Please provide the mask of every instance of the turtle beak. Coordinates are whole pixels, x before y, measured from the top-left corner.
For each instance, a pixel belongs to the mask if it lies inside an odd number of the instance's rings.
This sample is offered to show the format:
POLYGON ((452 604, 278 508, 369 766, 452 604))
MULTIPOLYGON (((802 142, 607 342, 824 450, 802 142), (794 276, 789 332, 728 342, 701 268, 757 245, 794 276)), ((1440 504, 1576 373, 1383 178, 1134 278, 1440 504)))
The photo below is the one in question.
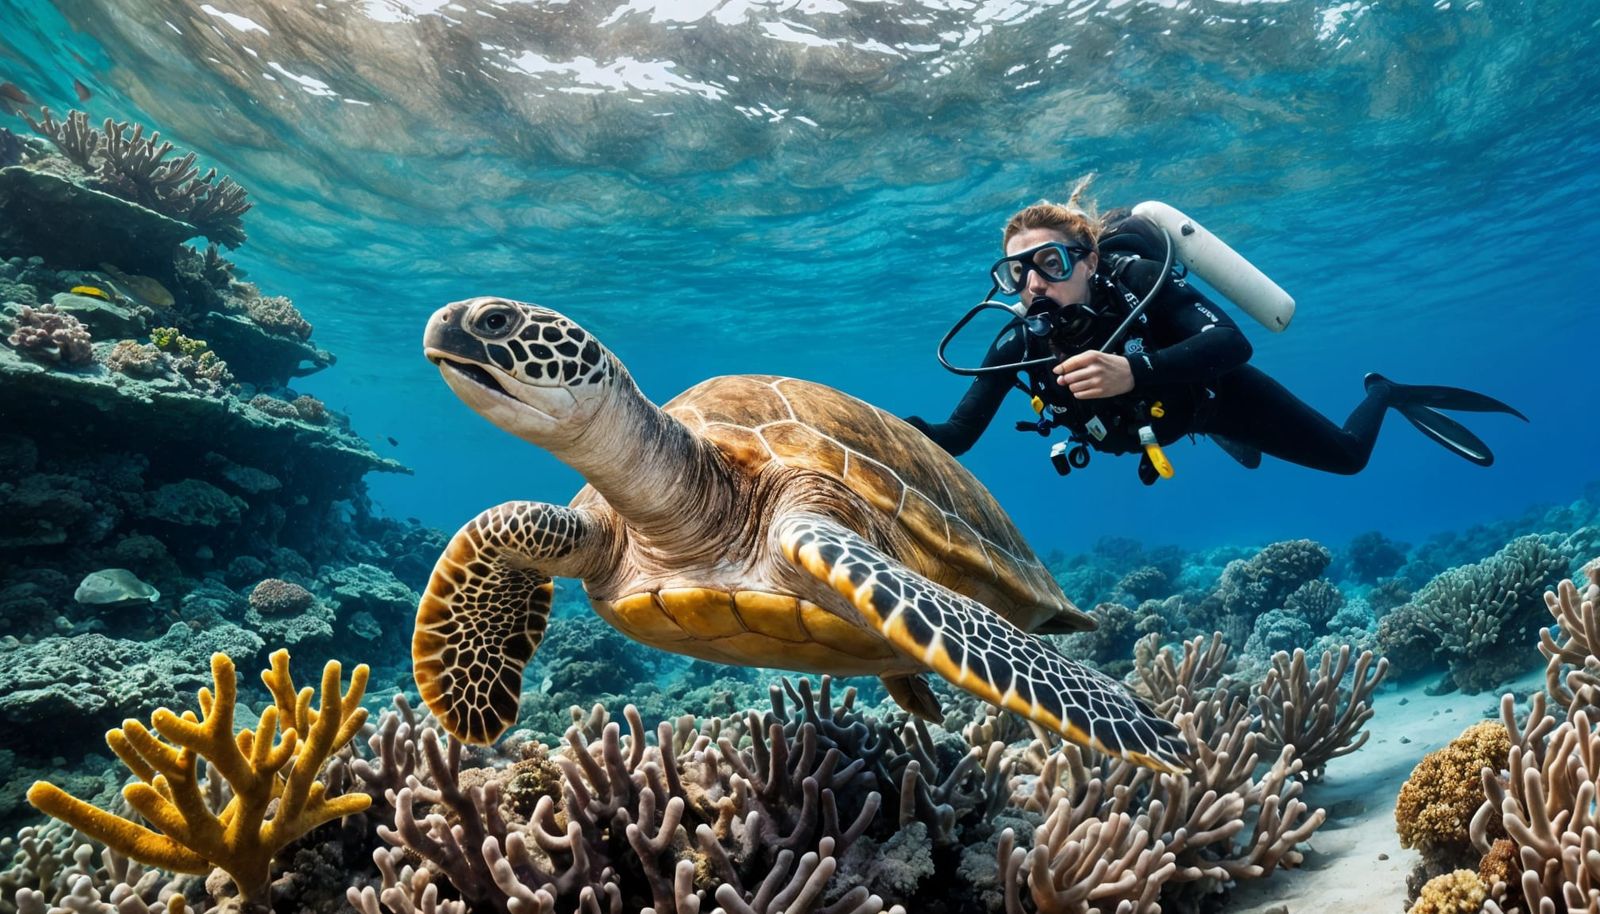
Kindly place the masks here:
POLYGON ((423 347, 425 356, 437 366, 445 361, 479 363, 487 361, 488 357, 483 344, 464 329, 463 322, 470 302, 454 302, 437 310, 429 320, 424 333, 423 347))

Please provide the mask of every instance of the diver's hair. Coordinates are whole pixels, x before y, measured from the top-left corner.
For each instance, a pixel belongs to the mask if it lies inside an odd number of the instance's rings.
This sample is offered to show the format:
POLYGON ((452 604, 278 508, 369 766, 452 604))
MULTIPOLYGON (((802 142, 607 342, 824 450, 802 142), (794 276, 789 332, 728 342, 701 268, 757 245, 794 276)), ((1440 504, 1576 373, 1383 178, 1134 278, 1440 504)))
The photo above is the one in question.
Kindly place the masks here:
POLYGON ((1022 209, 1010 217, 1003 230, 1002 245, 1008 244, 1011 238, 1021 232, 1033 229, 1049 229, 1057 231, 1075 240, 1083 241, 1097 250, 1101 224, 1094 200, 1085 195, 1095 176, 1093 172, 1080 177, 1074 184, 1070 196, 1064 204, 1043 200, 1022 209))

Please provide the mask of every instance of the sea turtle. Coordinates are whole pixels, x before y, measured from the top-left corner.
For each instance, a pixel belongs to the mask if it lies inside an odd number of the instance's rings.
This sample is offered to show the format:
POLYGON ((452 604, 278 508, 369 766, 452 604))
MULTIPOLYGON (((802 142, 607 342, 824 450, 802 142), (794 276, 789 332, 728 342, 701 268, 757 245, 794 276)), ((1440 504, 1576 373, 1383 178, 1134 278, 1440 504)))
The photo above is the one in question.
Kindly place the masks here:
POLYGON ((955 460, 906 422, 832 388, 799 379, 754 375, 716 377, 691 387, 660 408, 645 397, 617 357, 577 323, 550 309, 500 298, 482 297, 449 304, 432 315, 425 333, 425 353, 460 399, 500 428, 547 450, 583 475, 588 483, 567 506, 515 500, 483 511, 455 534, 438 560, 419 606, 413 640, 414 673, 422 698, 447 730, 465 742, 491 743, 517 720, 523 671, 546 631, 554 577, 581 578, 595 612, 620 631, 645 644, 711 661, 848 676, 879 675, 895 701, 919 717, 941 720, 937 699, 922 676, 928 671, 1079 743, 1159 770, 1182 771, 1187 750, 1176 728, 1103 674, 1064 657, 1029 632, 1088 630, 1095 623, 1068 600, 987 490, 955 460))

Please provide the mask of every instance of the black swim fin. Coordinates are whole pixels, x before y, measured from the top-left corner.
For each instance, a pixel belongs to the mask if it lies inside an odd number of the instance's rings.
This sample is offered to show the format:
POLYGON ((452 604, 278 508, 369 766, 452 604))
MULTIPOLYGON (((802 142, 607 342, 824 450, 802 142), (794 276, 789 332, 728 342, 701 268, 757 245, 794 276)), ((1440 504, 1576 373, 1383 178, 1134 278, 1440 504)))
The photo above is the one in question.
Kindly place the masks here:
POLYGON ((1493 465, 1494 457, 1488 445, 1461 424, 1428 406, 1400 402, 1393 407, 1423 434, 1453 452, 1477 465, 1487 467, 1493 465))
POLYGON ((1442 446, 1475 464, 1486 467, 1493 464, 1494 457, 1488 445, 1460 423, 1441 413, 1439 409, 1505 413, 1529 421, 1520 411, 1492 397, 1460 388, 1431 385, 1409 385, 1396 383, 1376 373, 1369 373, 1364 380, 1368 392, 1380 385, 1386 388, 1385 396, 1388 403, 1422 433, 1442 446))
POLYGON ((1262 460, 1262 452, 1257 448, 1223 436, 1212 434, 1207 436, 1224 451, 1241 465, 1249 469, 1259 468, 1262 460))
POLYGON ((1378 384, 1386 384, 1390 389, 1390 402, 1397 407, 1404 405, 1415 405, 1455 411, 1488 412, 1507 413, 1529 422, 1527 417, 1517 409, 1493 397, 1461 388, 1435 385, 1411 385, 1394 382, 1377 373, 1369 373, 1365 379, 1367 390, 1378 384))

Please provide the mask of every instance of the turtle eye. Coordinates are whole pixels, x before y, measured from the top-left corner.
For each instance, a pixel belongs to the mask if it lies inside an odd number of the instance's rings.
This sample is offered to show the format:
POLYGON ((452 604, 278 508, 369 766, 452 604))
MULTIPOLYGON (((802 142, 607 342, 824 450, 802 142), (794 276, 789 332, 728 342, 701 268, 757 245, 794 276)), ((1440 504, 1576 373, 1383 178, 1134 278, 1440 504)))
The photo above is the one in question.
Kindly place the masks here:
POLYGON ((510 335, 516 324, 516 316, 509 307, 494 307, 480 313, 473 319, 473 329, 481 337, 489 339, 501 339, 510 335))

